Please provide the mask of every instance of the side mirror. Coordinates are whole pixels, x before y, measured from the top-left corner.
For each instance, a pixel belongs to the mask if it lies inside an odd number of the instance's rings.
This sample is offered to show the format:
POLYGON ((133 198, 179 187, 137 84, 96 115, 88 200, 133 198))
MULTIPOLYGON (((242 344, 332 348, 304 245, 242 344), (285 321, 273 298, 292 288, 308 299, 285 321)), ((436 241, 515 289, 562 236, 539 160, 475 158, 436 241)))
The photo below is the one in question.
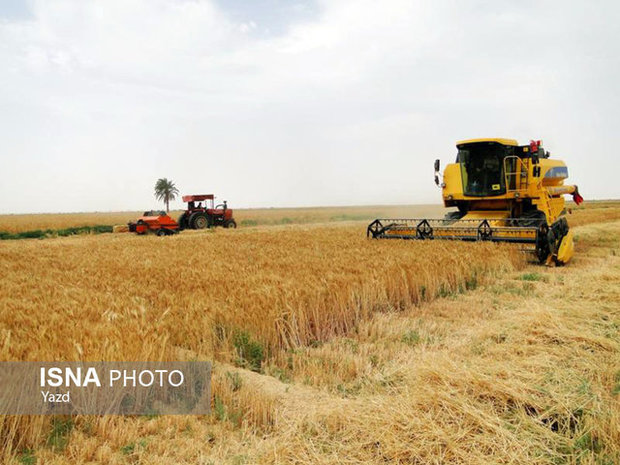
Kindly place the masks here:
POLYGON ((435 172, 439 172, 440 168, 440 160, 438 159, 436 159, 434 164, 434 168, 435 172))

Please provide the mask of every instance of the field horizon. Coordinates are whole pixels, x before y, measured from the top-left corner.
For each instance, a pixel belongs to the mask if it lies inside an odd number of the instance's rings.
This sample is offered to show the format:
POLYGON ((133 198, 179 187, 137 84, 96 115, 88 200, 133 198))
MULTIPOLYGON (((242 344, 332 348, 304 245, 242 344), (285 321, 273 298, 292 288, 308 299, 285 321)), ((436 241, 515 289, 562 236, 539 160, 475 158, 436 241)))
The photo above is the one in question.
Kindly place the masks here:
MULTIPOLYGON (((454 208, 446 208, 440 203, 434 204, 365 205, 350 206, 288 207, 274 207, 243 209, 233 209, 235 218, 239 227, 266 226, 294 224, 331 223, 346 221, 371 221, 376 218, 440 218, 454 208)), ((82 227, 122 225, 139 217, 144 211, 120 211, 98 212, 43 213, 20 213, 0 214, 0 233, 16 233, 25 231, 82 227)), ((585 204, 599 208, 612 207, 618 204, 620 200, 590 200, 585 204)), ((567 208, 579 211, 581 207, 567 201, 567 208)), ((171 210, 169 214, 176 219, 183 210, 171 210)))
MULTIPOLYGON (((269 207, 265 206, 259 207, 242 207, 236 208, 233 206, 230 207, 239 211, 255 211, 284 210, 303 210, 326 209, 351 209, 380 208, 385 207, 390 208, 407 207, 431 207, 440 206, 444 209, 442 202, 431 202, 429 203, 422 203, 366 204, 328 205, 296 206, 283 206, 269 207)), ((64 215, 117 214, 136 213, 142 211, 140 210, 125 209, 127 210, 95 210, 73 211, 24 212, 8 212, 0 213, 0 217, 4 216, 39 215, 64 215)), ((620 202, 620 199, 612 198, 602 198, 600 199, 586 199, 587 203, 610 203, 620 202)), ((159 205, 152 210, 165 210, 165 206, 159 205)), ((169 212, 180 212, 184 209, 172 208, 169 212)), ((567 201, 567 204, 573 204, 573 201, 567 201)))

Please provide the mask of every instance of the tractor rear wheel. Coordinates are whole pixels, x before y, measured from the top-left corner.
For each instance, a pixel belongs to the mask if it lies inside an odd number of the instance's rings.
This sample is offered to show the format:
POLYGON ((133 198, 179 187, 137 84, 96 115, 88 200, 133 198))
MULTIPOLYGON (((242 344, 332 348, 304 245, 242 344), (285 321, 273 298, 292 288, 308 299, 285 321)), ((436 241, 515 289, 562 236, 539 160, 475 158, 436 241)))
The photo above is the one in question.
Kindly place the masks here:
POLYGON ((224 228, 236 228, 237 226, 237 225, 234 219, 229 219, 231 220, 227 220, 224 224, 224 228))
POLYGON ((195 214, 191 219, 191 227, 194 229, 202 229, 206 228, 208 224, 208 220, 205 214, 195 214))

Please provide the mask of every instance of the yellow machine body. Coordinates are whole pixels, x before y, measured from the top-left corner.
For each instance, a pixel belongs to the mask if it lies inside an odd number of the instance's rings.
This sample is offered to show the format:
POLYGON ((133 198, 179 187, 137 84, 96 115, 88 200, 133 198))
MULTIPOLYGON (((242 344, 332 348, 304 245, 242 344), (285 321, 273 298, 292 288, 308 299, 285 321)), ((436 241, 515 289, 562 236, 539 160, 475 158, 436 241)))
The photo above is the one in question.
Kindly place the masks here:
POLYGON ((458 151, 456 161, 447 165, 443 172, 443 181, 439 182, 439 161, 436 161, 436 182, 441 185, 443 202, 446 207, 456 207, 459 212, 451 212, 442 220, 420 219, 377 219, 368 227, 368 235, 377 238, 477 240, 529 244, 542 262, 563 264, 569 261, 574 252, 573 237, 564 218, 565 206, 564 195, 571 194, 578 204, 582 201, 576 185, 564 185, 569 170, 561 160, 549 158, 549 153, 542 148, 540 141, 533 141, 526 145, 519 145, 516 140, 503 138, 484 139, 472 139, 456 142, 458 151))

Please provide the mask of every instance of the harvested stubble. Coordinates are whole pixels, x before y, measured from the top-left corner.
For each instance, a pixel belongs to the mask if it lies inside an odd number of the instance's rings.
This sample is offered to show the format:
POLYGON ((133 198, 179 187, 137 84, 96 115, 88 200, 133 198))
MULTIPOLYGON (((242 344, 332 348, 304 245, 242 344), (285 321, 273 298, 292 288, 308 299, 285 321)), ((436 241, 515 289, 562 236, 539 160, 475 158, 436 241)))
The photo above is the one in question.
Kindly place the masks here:
POLYGON ((287 438, 262 451, 265 463, 373 463, 458 464, 520 463, 553 464, 620 464, 620 321, 618 284, 620 280, 618 254, 620 222, 579 228, 582 244, 590 243, 587 255, 583 250, 569 268, 537 268, 541 282, 524 282, 516 272, 493 281, 493 286, 463 295, 457 300, 443 299, 408 312, 379 314, 361 324, 353 339, 335 338, 321 347, 308 349, 289 366, 293 380, 307 379, 318 386, 329 387, 333 397, 317 403, 318 409, 305 415, 286 414, 288 424, 279 426, 287 438), (336 367, 331 362, 337 358, 344 361, 336 367))

